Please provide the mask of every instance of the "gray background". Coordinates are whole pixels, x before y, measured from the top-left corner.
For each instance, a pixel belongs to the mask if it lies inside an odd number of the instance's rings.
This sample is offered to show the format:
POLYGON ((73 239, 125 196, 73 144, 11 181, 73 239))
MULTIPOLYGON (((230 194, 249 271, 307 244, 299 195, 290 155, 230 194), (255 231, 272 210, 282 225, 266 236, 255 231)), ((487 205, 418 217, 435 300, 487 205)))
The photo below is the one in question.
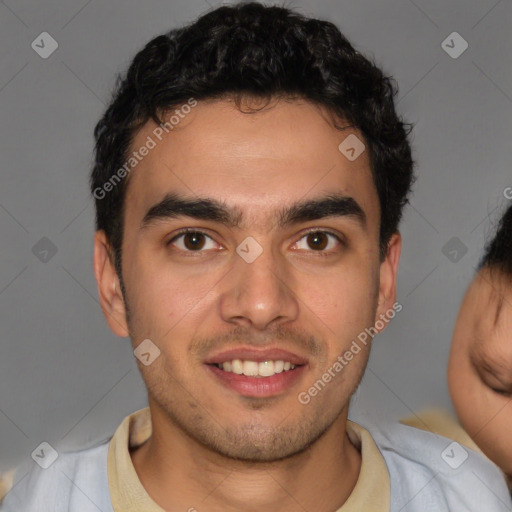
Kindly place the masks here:
MULTIPOLYGON (((100 310, 92 268, 93 204, 87 188, 92 152, 92 131, 108 100, 117 73, 124 70, 132 57, 151 37, 192 19, 210 8, 204 0, 124 2, 88 0, 6 0, 0 3, 0 178, 0 259, 0 472, 30 458, 31 452, 44 440, 60 451, 88 446, 110 436, 125 416, 146 405, 146 393, 128 340, 111 334, 100 310), (60 46, 48 59, 42 59, 30 46, 42 31, 50 32, 60 46), (55 245, 57 252, 46 262, 40 260, 34 247, 45 236, 55 245)), ((402 228, 404 243, 398 283, 398 300, 405 306, 375 343, 369 367, 353 404, 352 418, 361 420, 403 416, 432 404, 450 409, 445 370, 451 335, 459 303, 481 254, 482 247, 506 202, 503 190, 512 185, 511 154, 512 87, 511 44, 512 6, 509 0, 380 0, 309 1, 287 3, 304 13, 326 18, 336 23, 359 50, 374 58, 400 85, 398 109, 414 126, 413 145, 418 177, 411 206, 407 208, 402 228), (470 44, 461 57, 454 59, 443 50, 441 42, 455 30, 470 44), (458 261, 451 261, 441 250, 455 236, 469 251, 458 261)))

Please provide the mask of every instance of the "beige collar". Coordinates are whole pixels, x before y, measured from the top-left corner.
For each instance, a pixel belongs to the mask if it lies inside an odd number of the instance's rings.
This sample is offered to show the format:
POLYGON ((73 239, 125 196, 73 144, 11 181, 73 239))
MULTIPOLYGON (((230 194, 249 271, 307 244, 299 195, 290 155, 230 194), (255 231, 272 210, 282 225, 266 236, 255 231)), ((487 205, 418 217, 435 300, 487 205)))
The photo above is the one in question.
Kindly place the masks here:
MULTIPOLYGON (((135 412, 125 418, 119 426, 110 441, 108 455, 108 472, 109 488, 114 512, 165 512, 151 498, 141 483, 135 470, 130 456, 129 449, 140 445, 150 437, 152 430, 149 407, 135 412)), ((347 426, 347 432, 352 443, 361 451, 362 457, 361 471, 355 487, 345 504, 335 512, 389 512, 390 502, 390 483, 389 474, 384 460, 368 431, 356 423, 348 421, 347 426)))

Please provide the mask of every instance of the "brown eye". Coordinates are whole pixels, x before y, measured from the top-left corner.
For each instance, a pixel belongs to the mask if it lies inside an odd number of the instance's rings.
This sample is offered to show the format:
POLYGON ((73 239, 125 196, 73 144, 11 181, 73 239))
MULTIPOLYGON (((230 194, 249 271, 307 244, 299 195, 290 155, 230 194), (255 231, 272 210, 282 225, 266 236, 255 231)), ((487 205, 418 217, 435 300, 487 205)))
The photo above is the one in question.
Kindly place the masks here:
POLYGON ((215 241, 208 235, 200 231, 187 230, 180 233, 171 239, 166 245, 175 245, 179 249, 185 252, 202 252, 202 249, 208 249, 215 248, 215 241), (210 242, 210 247, 206 247, 208 242, 210 242))
POLYGON ((205 241, 204 240, 204 235, 201 233, 186 233, 183 238, 185 247, 190 250, 196 250, 201 249, 204 245, 205 241))
POLYGON ((325 233, 321 232, 317 232, 308 234, 307 241, 310 246, 316 250, 324 250, 328 243, 328 238, 325 233))
POLYGON ((313 251, 326 256, 335 252, 335 250, 344 244, 341 238, 337 235, 328 231, 323 231, 317 230, 315 231, 311 231, 302 236, 302 238, 296 243, 299 249, 313 251), (304 247, 299 247, 301 243, 304 247), (301 241, 305 240, 305 244, 301 241))

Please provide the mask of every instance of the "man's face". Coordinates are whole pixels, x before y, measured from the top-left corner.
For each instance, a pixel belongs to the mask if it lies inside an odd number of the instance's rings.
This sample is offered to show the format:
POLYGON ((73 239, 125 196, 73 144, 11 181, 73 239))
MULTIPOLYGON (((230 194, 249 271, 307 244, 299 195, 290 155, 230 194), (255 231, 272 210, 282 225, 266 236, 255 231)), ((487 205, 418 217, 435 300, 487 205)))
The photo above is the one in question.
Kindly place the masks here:
POLYGON ((503 275, 484 269, 475 278, 467 291, 458 316, 453 336, 448 371, 448 378, 452 399, 459 418, 466 431, 486 454, 510 476, 512 476, 512 444, 510 440, 510 426, 512 422, 512 337, 512 286, 503 284, 508 282, 503 275))
MULTIPOLYGON (((125 331, 125 311, 104 306, 110 326, 120 336, 129 331, 134 347, 149 338, 161 353, 150 365, 138 364, 146 384, 153 416, 162 418, 203 445, 226 456, 251 460, 275 460, 300 452, 321 436, 336 420, 345 422, 349 399, 360 381, 369 354, 366 346, 305 406, 298 399, 299 393, 306 391, 350 348, 353 339, 393 305, 400 241, 396 234, 389 256, 382 265, 379 259, 379 201, 372 178, 367 150, 351 162, 337 147, 350 134, 362 135, 352 129, 336 130, 321 109, 306 102, 280 102, 255 114, 242 113, 229 101, 200 102, 132 171, 127 188, 122 261, 123 277, 130 317, 125 331), (200 217, 169 215, 172 203, 155 208, 169 193, 186 200, 209 199, 225 206, 240 223, 234 227, 220 217, 212 218, 212 208, 203 209, 200 217), (291 206, 336 195, 338 200, 325 209, 294 210, 281 217, 291 206)), ((139 149, 158 126, 149 121, 137 135, 132 146, 139 149)))

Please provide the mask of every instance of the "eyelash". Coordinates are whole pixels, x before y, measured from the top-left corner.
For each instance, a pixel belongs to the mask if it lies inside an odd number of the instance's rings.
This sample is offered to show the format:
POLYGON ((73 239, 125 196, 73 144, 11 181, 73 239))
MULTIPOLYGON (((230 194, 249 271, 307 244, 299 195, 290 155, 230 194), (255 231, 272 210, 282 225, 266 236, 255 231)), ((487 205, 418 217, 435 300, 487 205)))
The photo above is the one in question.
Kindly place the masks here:
MULTIPOLYGON (((315 233, 321 233, 325 234, 330 235, 336 239, 342 247, 346 247, 346 243, 340 236, 333 232, 328 230, 321 230, 317 228, 313 228, 305 233, 298 239, 300 240, 309 235, 315 233)), ((213 238, 205 232, 198 229, 190 228, 186 228, 181 230, 171 239, 166 243, 166 246, 169 246, 178 239, 184 235, 190 233, 201 234, 211 239, 213 238)), ((315 252, 317 256, 324 257, 331 255, 334 251, 324 251, 326 250, 316 251, 312 250, 312 252, 315 252)), ((202 250, 194 251, 178 249, 184 252, 191 253, 198 253, 205 252, 202 250)))
POLYGON ((503 396, 507 397, 511 395, 512 394, 508 391, 503 390, 499 389, 493 388, 489 386, 490 389, 495 393, 501 396, 503 396))

